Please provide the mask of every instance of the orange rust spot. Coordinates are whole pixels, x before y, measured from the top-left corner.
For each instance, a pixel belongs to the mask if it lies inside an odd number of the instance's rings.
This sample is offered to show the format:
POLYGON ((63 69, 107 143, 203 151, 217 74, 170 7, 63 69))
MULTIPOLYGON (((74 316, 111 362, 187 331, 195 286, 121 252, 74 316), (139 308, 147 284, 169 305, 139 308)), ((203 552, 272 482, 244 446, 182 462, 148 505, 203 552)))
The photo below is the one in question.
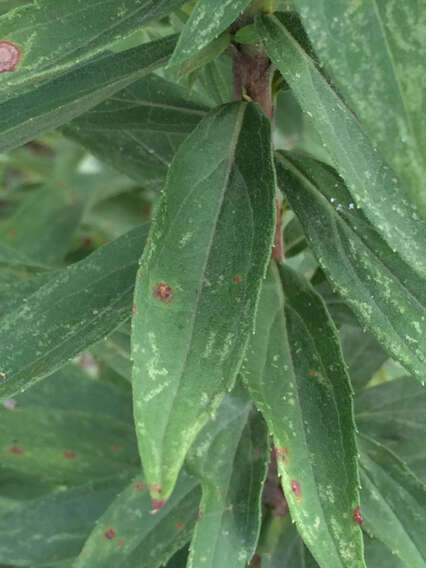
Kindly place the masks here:
POLYGON ((275 447, 275 453, 276 459, 281 461, 286 464, 288 464, 288 461, 289 451, 287 447, 275 447))
POLYGON ((20 446, 16 445, 14 445, 9 448, 10 453, 14 454, 19 455, 23 454, 23 450, 20 446))
POLYGON ((118 444, 114 445, 110 448, 114 451, 118 451, 121 450, 121 446, 118 444))
POLYGON ((144 491, 145 489, 145 487, 144 483, 140 482, 136 482, 135 485, 135 489, 139 491, 144 491))
POLYGON ((64 453, 64 457, 67 459, 75 459, 77 455, 74 451, 70 450, 65 450, 64 453))
POLYGON ((22 54, 21 55, 21 51, 17 45, 9 41, 0 41, 0 73, 7 72, 11 72, 15 71, 18 64, 20 63, 22 54))
POLYGON ((237 284, 241 283, 242 279, 241 276, 237 275, 236 275, 233 280, 235 284, 237 284))
POLYGON ((119 546, 120 548, 124 546, 124 544, 125 544, 123 540, 119 540, 117 544, 118 544, 118 548, 119 546))
POLYGON ((14 229, 9 229, 8 231, 8 235, 9 239, 14 239, 16 237, 17 233, 18 232, 14 229))
POLYGON ((183 527, 184 526, 182 522, 180 521, 179 521, 175 523, 175 528, 179 530, 181 530, 183 527))
POLYGON ((197 517, 196 521, 198 522, 202 520, 203 515, 202 510, 199 510, 197 514, 197 517))
POLYGON ((106 539, 111 540, 116 536, 116 533, 114 529, 110 527, 106 531, 105 529, 104 535, 106 539))
POLYGON ((164 303, 170 303, 173 299, 173 293, 172 288, 166 283, 162 282, 157 284, 154 288, 153 292, 153 296, 158 299, 164 303))
POLYGON ((251 562, 251 566, 259 566, 261 562, 261 557, 257 554, 255 554, 252 559, 251 562))
POLYGON ((132 308, 132 312, 133 314, 137 314, 137 309, 135 305, 133 305, 132 308))
POLYGON ((309 373, 309 375, 315 377, 313 376, 317 376, 317 371, 313 370, 310 370, 309 373))
POLYGON ((291 480, 291 485, 290 483, 291 489, 292 491, 295 496, 297 501, 300 501, 301 499, 302 492, 301 490, 301 486, 299 482, 295 480, 291 480))
POLYGON ((352 519, 353 517, 354 522, 361 526, 363 524, 363 520, 360 508, 358 505, 354 510, 352 514, 352 519))

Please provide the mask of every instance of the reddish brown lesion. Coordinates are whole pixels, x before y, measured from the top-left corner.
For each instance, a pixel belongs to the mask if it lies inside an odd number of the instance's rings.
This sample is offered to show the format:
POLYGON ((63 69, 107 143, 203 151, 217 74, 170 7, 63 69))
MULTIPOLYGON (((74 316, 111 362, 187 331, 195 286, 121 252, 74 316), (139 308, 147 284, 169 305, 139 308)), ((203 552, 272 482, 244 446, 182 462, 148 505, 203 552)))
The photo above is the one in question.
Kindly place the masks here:
POLYGON ((116 535, 116 534, 115 530, 111 527, 104 531, 104 537, 109 540, 112 540, 116 535))
POLYGON ((11 72, 15 71, 22 58, 22 53, 19 47, 15 44, 9 41, 0 41, 0 73, 7 72, 11 72))
POLYGON ((75 452, 71 450, 65 450, 64 453, 64 457, 67 459, 71 459, 71 460, 76 458, 77 456, 76 452, 75 452))
POLYGON ((361 526, 363 524, 363 520, 360 508, 358 505, 353 511, 352 516, 354 522, 361 526))
POLYGON ((170 285, 164 282, 160 282, 154 287, 153 292, 153 296, 159 300, 164 303, 170 303, 173 299, 173 291, 170 285))
POLYGON ((296 499, 296 501, 301 502, 302 492, 300 483, 296 480, 292 479, 290 485, 292 491, 296 499))
POLYGON ((21 455, 25 452, 23 450, 20 446, 16 445, 14 445, 9 448, 10 453, 17 455, 21 455))

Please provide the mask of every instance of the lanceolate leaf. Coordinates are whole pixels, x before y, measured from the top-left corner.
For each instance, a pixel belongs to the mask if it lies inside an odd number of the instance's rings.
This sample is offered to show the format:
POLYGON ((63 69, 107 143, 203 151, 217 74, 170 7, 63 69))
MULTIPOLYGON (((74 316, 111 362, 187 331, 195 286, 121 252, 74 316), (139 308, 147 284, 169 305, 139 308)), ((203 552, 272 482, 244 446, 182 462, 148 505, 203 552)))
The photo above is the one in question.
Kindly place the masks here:
POLYGON ((336 330, 321 299, 305 280, 287 267, 273 265, 263 286, 256 321, 256 332, 248 347, 243 373, 252 397, 265 418, 274 439, 279 473, 291 514, 305 542, 320 565, 330 568, 352 568, 364 566, 361 533, 352 516, 359 506, 356 450, 350 386, 341 353, 336 330))
POLYGON ((345 181, 355 206, 362 208, 364 213, 392 250, 398 251, 411 267, 421 275, 426 276, 425 241, 425 225, 420 219, 394 174, 376 151, 363 131, 356 118, 329 85, 312 60, 302 47, 290 34, 284 25, 285 17, 273 15, 262 17, 259 21, 259 28, 267 53, 282 73, 292 89, 302 108, 314 126, 329 154, 334 166, 345 181))
POLYGON ((23 301, 21 305, 0 320, 0 398, 5 399, 34 384, 37 380, 53 372, 86 347, 99 340, 129 317, 138 257, 145 243, 148 228, 145 224, 95 252, 84 260, 61 271, 23 301))
POLYGON ((426 488, 394 454, 373 440, 366 438, 360 439, 361 455, 361 482, 362 486, 361 497, 362 511, 364 522, 363 526, 367 532, 380 540, 410 568, 423 568, 426 561, 426 546, 424 536, 424 513, 426 506, 426 488))
POLYGON ((135 417, 141 457, 153 497, 162 501, 169 497, 186 453, 198 432, 234 382, 253 323, 255 307, 261 281, 270 252, 273 238, 275 182, 270 150, 270 125, 257 104, 236 103, 221 107, 206 117, 178 150, 170 171, 160 210, 151 232, 149 247, 142 258, 137 280, 132 338, 135 417))
POLYGON ((260 414, 254 412, 249 398, 243 389, 237 388, 223 402, 214 419, 207 424, 195 440, 186 460, 186 466, 191 473, 201 480, 202 490, 199 518, 191 543, 188 568, 221 568, 225 566, 232 568, 245 568, 254 554, 259 533, 261 518, 261 497, 269 459, 269 446, 265 424, 260 414))
POLYGON ((426 373, 426 288, 423 280, 397 253, 393 252, 367 220, 362 212, 356 208, 345 185, 331 169, 311 159, 294 157, 290 154, 279 153, 277 162, 280 184, 303 225, 308 238, 322 268, 337 290, 360 320, 374 334, 387 350, 419 379, 423 381, 426 373))
POLYGON ((200 489, 198 481, 182 473, 172 497, 163 510, 153 515, 148 488, 142 475, 137 476, 113 502, 98 522, 83 548, 75 564, 75 568, 142 568, 156 568, 162 565, 190 539, 196 521, 200 497, 200 489))
POLYGON ((154 75, 150 75, 124 89, 64 127, 64 133, 78 141, 102 159, 106 159, 118 169, 141 182, 146 188, 158 189, 163 186, 174 153, 187 134, 191 132, 208 110, 206 106, 198 101, 188 97, 183 88, 154 75))
POLYGON ((98 482, 91 482, 81 486, 68 489, 63 486, 48 494, 35 499, 15 502, 4 513, 0 508, 0 562, 9 565, 27 566, 32 564, 36 566, 74 557, 79 553, 96 520, 100 517, 117 494, 129 481, 129 474, 121 474, 111 479, 98 482))
POLYGON ((423 188, 426 171, 426 108, 424 75, 419 72, 426 57, 425 43, 423 39, 424 6, 416 0, 393 3, 368 0, 349 4, 346 0, 295 0, 294 4, 299 10, 308 33, 325 66, 326 70, 367 129, 369 134, 424 212, 426 214, 426 194, 423 188), (419 80, 413 80, 416 75, 419 80))
POLYGON ((165 62, 172 51, 176 38, 173 36, 164 38, 118 53, 109 53, 69 72, 51 80, 28 92, 10 99, 0 104, 0 151, 18 146, 32 139, 45 130, 57 127, 71 120, 153 70, 165 62))
POLYGON ((178 65, 195 56, 205 47, 222 33, 244 10, 249 4, 251 0, 223 0, 219 2, 210 0, 198 0, 191 13, 190 17, 181 34, 174 53, 169 65, 172 66, 178 65))
POLYGON ((61 74, 65 74, 85 64, 96 56, 102 54, 116 42, 123 40, 150 20, 163 17, 181 5, 184 0, 124 0, 118 4, 115 0, 103 0, 101 10, 97 0, 39 0, 15 11, 4 15, 0 18, 0 39, 8 41, 17 46, 21 53, 21 58, 14 71, 4 73, 0 78, 0 100, 16 97, 26 91, 32 90, 34 82, 45 81, 61 74))
POLYGON ((425 446, 426 432, 426 389, 422 386, 413 377, 404 377, 375 387, 365 389, 359 393, 355 399, 356 417, 357 426, 362 433, 372 437, 393 451, 421 478, 426 480, 426 450, 425 446))

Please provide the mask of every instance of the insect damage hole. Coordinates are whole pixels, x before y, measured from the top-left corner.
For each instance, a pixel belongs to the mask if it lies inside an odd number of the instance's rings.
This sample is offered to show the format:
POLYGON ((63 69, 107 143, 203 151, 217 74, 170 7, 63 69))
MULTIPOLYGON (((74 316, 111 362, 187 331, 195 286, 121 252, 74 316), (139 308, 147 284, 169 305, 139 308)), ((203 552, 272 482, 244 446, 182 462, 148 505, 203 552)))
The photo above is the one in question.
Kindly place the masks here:
POLYGON ((0 41, 0 73, 6 72, 10 72, 15 71, 17 66, 21 59, 21 52, 17 45, 11 42, 7 41, 0 41))

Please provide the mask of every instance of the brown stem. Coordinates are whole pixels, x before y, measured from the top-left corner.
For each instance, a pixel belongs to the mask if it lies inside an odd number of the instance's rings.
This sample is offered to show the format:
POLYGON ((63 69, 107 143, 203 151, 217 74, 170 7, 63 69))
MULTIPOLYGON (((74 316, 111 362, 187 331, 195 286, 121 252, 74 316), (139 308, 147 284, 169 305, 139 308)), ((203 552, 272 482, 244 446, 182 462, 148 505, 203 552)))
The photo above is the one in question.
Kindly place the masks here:
MULTIPOLYGON (((271 62, 266 54, 251 45, 235 44, 235 52, 233 62, 234 96, 234 100, 242 100, 247 97, 260 105, 265 113, 272 122, 274 117, 274 111, 271 90, 271 62)), ((281 210, 281 193, 278 187, 276 189, 276 229, 271 258, 283 261, 284 255, 283 232, 281 210)))

